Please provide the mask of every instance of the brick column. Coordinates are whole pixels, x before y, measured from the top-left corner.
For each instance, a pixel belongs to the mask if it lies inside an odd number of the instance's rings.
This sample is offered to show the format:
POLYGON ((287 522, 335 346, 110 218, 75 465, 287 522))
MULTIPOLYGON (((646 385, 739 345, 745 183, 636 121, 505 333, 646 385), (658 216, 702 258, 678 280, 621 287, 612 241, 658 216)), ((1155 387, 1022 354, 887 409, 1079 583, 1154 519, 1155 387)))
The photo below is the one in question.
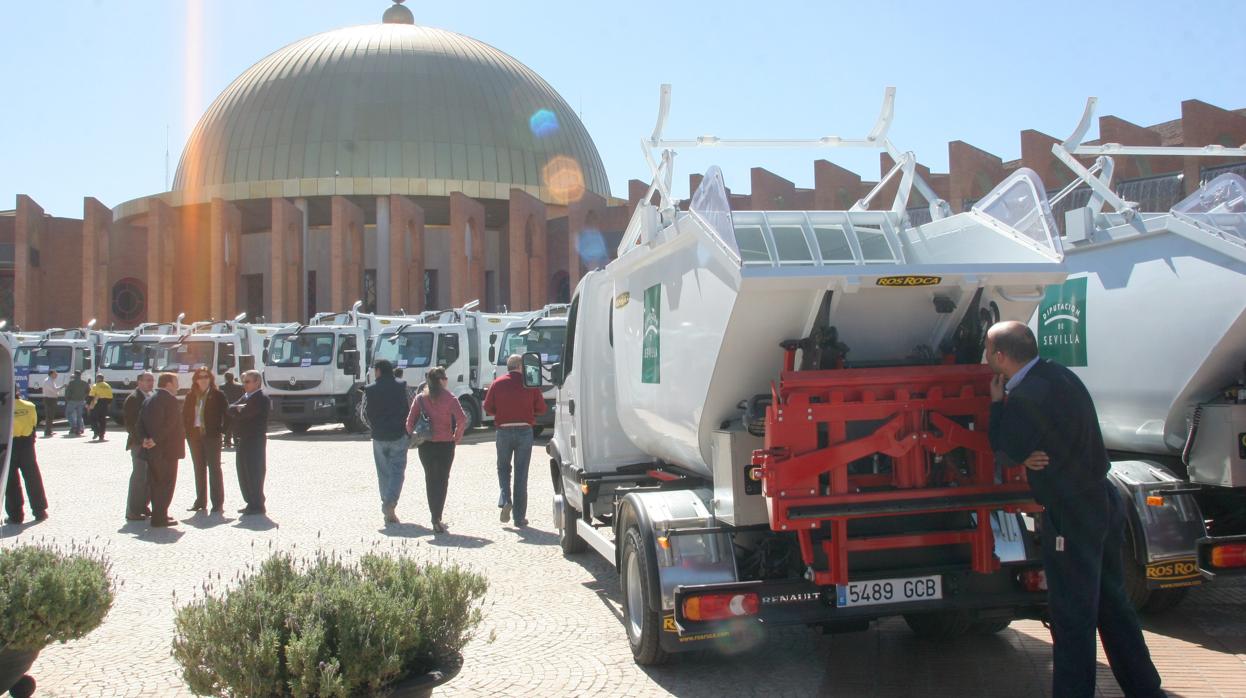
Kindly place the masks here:
POLYGON ((425 221, 424 210, 407 196, 391 195, 389 199, 390 245, 388 262, 390 266, 391 284, 391 310, 403 309, 408 313, 416 313, 425 310, 424 283, 425 262, 424 247, 425 221))
POLYGON ((81 321, 84 325, 92 319, 97 319, 100 327, 107 327, 111 315, 108 271, 110 260, 110 233, 112 214, 110 209, 92 197, 84 197, 84 206, 82 250, 82 276, 81 321))
POLYGON ((147 224, 146 267, 147 303, 146 320, 150 322, 171 322, 175 317, 173 306, 173 272, 175 224, 175 211, 160 199, 152 198, 150 202, 147 224))
POLYGON ((362 298, 363 252, 363 233, 365 224, 364 211, 344 196, 334 196, 331 200, 330 308, 333 313, 349 310, 354 303, 362 298))
POLYGON ((213 198, 210 205, 209 218, 209 245, 208 310, 210 317, 220 320, 231 319, 237 314, 237 291, 240 281, 241 212, 236 205, 219 198, 213 198))
POLYGON ((509 231, 508 259, 509 277, 509 307, 513 310, 523 310, 541 307, 547 302, 548 272, 547 210, 543 202, 520 189, 512 188, 510 194, 508 223, 509 231))
POLYGON ((483 205, 458 191, 450 194, 450 273, 451 303, 453 307, 459 307, 473 300, 484 300, 485 256, 485 234, 484 227, 485 213, 483 205))
MULTIPOLYGON (((589 229, 600 229, 601 223, 607 212, 606 200, 593 192, 587 192, 577 201, 572 203, 568 209, 568 271, 570 288, 573 292, 584 271, 580 249, 580 233, 589 229)), ((643 188, 637 196, 637 201, 643 197, 643 188)))
POLYGON ((18 194, 16 204, 14 243, 14 324, 23 330, 40 329, 43 318, 41 299, 41 289, 42 263, 40 254, 47 227, 44 210, 29 196, 18 194))
POLYGON ((293 204, 285 198, 272 198, 271 203, 272 219, 270 237, 270 303, 267 314, 269 320, 275 322, 290 322, 302 319, 305 309, 302 293, 303 285, 302 281, 303 247, 302 241, 303 213, 293 204))

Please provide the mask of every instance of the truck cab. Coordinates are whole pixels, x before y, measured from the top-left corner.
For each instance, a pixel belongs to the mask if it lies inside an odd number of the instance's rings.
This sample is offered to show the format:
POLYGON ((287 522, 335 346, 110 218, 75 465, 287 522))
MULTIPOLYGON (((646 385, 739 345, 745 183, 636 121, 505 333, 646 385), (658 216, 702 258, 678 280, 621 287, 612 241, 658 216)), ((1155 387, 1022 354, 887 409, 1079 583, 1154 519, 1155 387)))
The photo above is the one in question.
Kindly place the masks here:
POLYGON ((271 401, 270 420, 284 423, 292 432, 303 433, 316 424, 341 423, 350 431, 361 431, 365 429, 360 410, 365 364, 363 360, 368 340, 365 328, 357 324, 341 325, 326 324, 308 325, 293 324, 272 333, 264 358, 264 376, 267 393, 271 401))
POLYGON ((161 337, 147 346, 147 369, 157 374, 167 372, 178 376, 178 396, 183 397, 191 391, 193 372, 200 367, 208 368, 216 378, 219 384, 223 384, 223 373, 232 372, 236 375, 254 366, 254 357, 244 352, 242 338, 236 333, 197 333, 193 331, 181 335, 161 337))
MULTIPOLYGON (((379 334, 374 343, 374 360, 389 360, 402 375, 412 393, 425 383, 425 373, 434 366, 444 368, 448 379, 447 389, 459 400, 469 420, 468 430, 479 425, 483 414, 480 393, 472 386, 471 379, 473 369, 469 348, 470 340, 465 323, 447 323, 417 324, 412 322, 388 327, 379 334)), ((372 374, 369 370, 368 381, 372 381, 372 374)))
MULTIPOLYGON (((490 348, 494 380, 507 373, 506 363, 508 356, 535 353, 540 356, 544 370, 548 373, 561 362, 567 335, 567 318, 564 314, 551 317, 538 316, 529 320, 510 323, 495 346, 490 348)), ((538 416, 534 432, 539 434, 554 424, 557 393, 556 388, 551 385, 544 388, 543 395, 548 409, 545 414, 538 416)))
MULTIPOLYGON (((78 329, 51 329, 39 334, 39 339, 26 339, 19 344, 14 359, 16 381, 18 389, 26 393, 31 401, 35 403, 41 419, 45 408, 43 400, 43 384, 51 370, 57 372, 56 384, 62 390, 75 371, 82 371, 84 377, 91 382, 95 373, 99 334, 89 327, 78 329)), ((64 414, 64 399, 59 398, 53 419, 58 418, 64 414)))
POLYGON ((15 383, 14 361, 16 346, 12 335, 3 331, 5 323, 0 321, 0 491, 6 491, 9 474, 10 455, 13 432, 13 415, 15 399, 21 395, 15 383))
POLYGON ((101 374, 113 389, 115 398, 109 406, 110 414, 116 422, 121 423, 124 400, 136 389, 138 376, 146 370, 148 350, 155 346, 162 338, 178 335, 188 328, 180 323, 143 323, 128 333, 107 333, 103 337, 97 371, 101 374))

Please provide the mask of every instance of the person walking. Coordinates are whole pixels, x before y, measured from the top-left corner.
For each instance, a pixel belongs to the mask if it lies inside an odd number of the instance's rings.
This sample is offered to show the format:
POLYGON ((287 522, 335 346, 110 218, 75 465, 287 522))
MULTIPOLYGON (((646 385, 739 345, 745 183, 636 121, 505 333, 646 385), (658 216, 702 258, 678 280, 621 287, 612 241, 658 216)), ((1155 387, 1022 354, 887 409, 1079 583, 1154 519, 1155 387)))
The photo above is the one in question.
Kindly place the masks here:
POLYGON ((67 382, 64 388, 65 409, 69 430, 68 435, 83 435, 85 431, 85 419, 86 403, 91 387, 89 383, 82 378, 82 371, 75 371, 71 380, 67 382))
POLYGON ((105 380, 102 374, 96 374, 96 381, 90 390, 91 410, 89 418, 93 431, 93 440, 105 441, 109 408, 114 394, 111 386, 105 380))
POLYGON ((151 509, 150 526, 155 527, 167 527, 180 523, 168 515, 175 488, 179 460, 185 457, 185 435, 176 393, 178 389, 178 376, 172 373, 161 373, 157 382, 157 388, 144 402, 140 412, 138 434, 142 440, 140 444, 145 450, 148 467, 148 480, 151 493, 151 509))
MULTIPOLYGON (((236 380, 232 372, 223 373, 224 383, 220 388, 225 398, 227 406, 235 403, 243 396, 245 392, 240 384, 236 380)), ((223 448, 233 448, 235 444, 233 420, 226 415, 223 439, 223 448)))
POLYGON ((44 437, 50 437, 53 433, 53 424, 57 409, 57 402, 62 396, 62 388, 58 383, 58 371, 50 370, 41 384, 45 421, 44 437))
POLYGON ((261 374, 255 370, 249 370, 242 373, 243 396, 227 408, 228 415, 233 420, 237 442, 236 466, 240 489, 245 505, 238 513, 245 515, 261 515, 266 513, 264 486, 266 471, 266 456, 267 424, 270 407, 269 398, 263 393, 261 374))
POLYGON ((127 434, 126 449, 130 453, 132 468, 129 480, 126 508, 126 520, 131 521, 143 520, 151 515, 150 503, 151 497, 148 482, 148 461, 139 431, 140 416, 143 404, 155 389, 155 376, 150 372, 143 372, 138 376, 135 390, 123 401, 123 418, 127 434))
POLYGON ((987 361, 996 374, 991 383, 990 442, 997 458, 1008 464, 1024 464, 1033 498, 1044 507, 1041 524, 1041 553, 1047 584, 1052 636, 1054 696, 1079 698, 1095 695, 1097 630, 1113 673, 1126 696, 1137 697, 1163 696, 1161 679, 1153 663, 1124 584, 1121 554, 1125 517, 1120 498, 1107 479, 1109 462, 1092 397, 1074 373, 1061 365, 1039 358, 1035 336, 1023 322, 1005 322, 993 325, 987 333, 987 361))
POLYGON ((364 412, 371 429, 373 453, 384 520, 387 524, 401 522, 396 515, 396 508, 404 482, 409 440, 405 425, 409 412, 406 383, 396 380, 392 362, 380 358, 374 364, 374 382, 365 389, 364 400, 364 412))
POLYGON ((454 457, 456 444, 460 442, 467 428, 467 418, 457 398, 447 390, 447 376, 444 368, 434 367, 427 372, 425 389, 417 395, 411 406, 406 422, 406 432, 413 435, 417 421, 423 416, 428 418, 431 428, 430 438, 418 446, 418 456, 425 473, 425 482, 434 533, 445 533, 448 529, 442 517, 448 490, 449 476, 454 457))
POLYGON ((188 511, 201 511, 206 510, 210 491, 211 513, 219 514, 224 512, 224 490, 221 460, 222 438, 227 404, 223 393, 216 385, 212 374, 208 368, 197 368, 192 377, 192 387, 182 406, 183 424, 194 468, 196 497, 188 511))
POLYGON ((37 461, 35 446, 35 432, 38 419, 36 404, 18 396, 13 407, 12 440, 9 471, 5 495, 6 524, 21 524, 24 520, 24 503, 22 495, 23 480, 34 518, 39 521, 46 520, 48 504, 37 461))
POLYGON ((506 362, 508 374, 493 381, 488 390, 484 402, 484 409, 487 414, 494 416, 496 427, 497 470, 500 490, 498 503, 501 523, 509 522, 513 511, 516 527, 525 527, 528 523, 526 517, 527 495, 527 479, 534 437, 535 418, 548 410, 540 389, 525 387, 522 374, 522 355, 510 355, 506 362), (512 484, 512 460, 513 464, 513 489, 512 484))

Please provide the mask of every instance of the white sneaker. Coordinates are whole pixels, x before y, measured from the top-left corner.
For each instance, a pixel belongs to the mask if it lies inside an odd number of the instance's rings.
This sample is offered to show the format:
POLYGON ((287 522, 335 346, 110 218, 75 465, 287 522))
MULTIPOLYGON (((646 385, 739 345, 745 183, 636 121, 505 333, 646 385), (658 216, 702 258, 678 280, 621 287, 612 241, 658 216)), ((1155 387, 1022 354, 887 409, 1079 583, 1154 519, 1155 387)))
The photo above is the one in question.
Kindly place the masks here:
POLYGON ((503 523, 509 522, 512 509, 512 505, 508 503, 502 506, 500 510, 500 521, 503 523))

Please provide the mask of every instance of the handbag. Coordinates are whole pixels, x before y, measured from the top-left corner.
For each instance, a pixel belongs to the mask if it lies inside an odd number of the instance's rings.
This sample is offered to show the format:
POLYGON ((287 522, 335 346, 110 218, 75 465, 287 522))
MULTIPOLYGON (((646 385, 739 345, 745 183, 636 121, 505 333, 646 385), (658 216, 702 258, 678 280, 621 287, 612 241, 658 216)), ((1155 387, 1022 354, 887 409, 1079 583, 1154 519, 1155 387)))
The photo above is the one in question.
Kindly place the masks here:
POLYGON ((424 405, 421 401, 423 395, 417 395, 415 399, 417 404, 420 408, 420 416, 416 421, 413 430, 411 438, 409 442, 409 447, 417 447, 432 438, 432 425, 424 405))

